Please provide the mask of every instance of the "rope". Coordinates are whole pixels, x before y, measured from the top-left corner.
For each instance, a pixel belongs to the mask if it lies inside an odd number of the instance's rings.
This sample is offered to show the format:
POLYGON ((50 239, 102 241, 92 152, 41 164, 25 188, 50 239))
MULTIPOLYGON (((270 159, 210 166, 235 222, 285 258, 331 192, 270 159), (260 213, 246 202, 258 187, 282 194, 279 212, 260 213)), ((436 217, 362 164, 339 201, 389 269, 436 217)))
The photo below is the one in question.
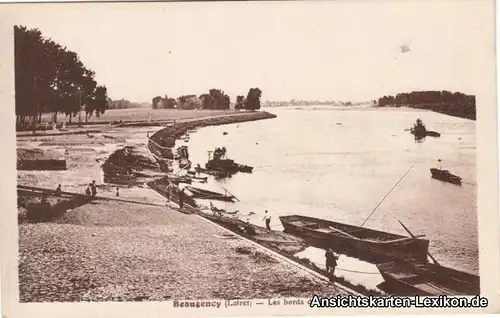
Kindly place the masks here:
MULTIPOLYGON (((352 270, 345 269, 343 268, 335 267, 335 271, 337 270, 341 270, 341 271, 357 273, 367 274, 380 275, 380 273, 376 272, 368 272, 352 270)), ((316 265, 323 265, 316 262, 310 262, 316 265)))

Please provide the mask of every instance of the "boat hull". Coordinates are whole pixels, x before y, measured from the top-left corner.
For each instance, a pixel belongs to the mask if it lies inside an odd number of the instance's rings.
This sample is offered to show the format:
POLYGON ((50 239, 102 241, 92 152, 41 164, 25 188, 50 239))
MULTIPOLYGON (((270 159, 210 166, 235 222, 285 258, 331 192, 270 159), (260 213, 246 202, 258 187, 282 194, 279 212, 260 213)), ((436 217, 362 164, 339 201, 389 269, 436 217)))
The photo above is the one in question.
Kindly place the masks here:
POLYGON ((347 253, 359 258, 374 260, 399 259, 412 259, 418 262, 426 262, 429 241, 425 239, 407 239, 403 236, 345 224, 315 218, 300 216, 285 216, 279 218, 286 232, 310 240, 321 247, 330 248, 347 253), (358 235, 358 239, 347 236, 332 229, 344 229, 358 235), (390 243, 382 243, 370 238, 384 238, 387 240, 399 240, 399 242, 390 243), (302 221, 317 225, 312 228, 307 226, 302 226, 293 221, 302 221))
POLYGON ((416 296, 437 296, 441 295, 458 296, 472 296, 480 294, 480 281, 477 275, 472 274, 442 266, 433 264, 429 264, 419 269, 409 263, 395 262, 389 262, 376 265, 385 282, 395 291, 393 293, 416 296))
POLYGON ((431 168, 430 170, 432 178, 442 181, 458 185, 461 185, 462 182, 460 177, 447 173, 446 173, 439 169, 431 168))
POLYGON ((193 195, 192 194, 193 198, 204 199, 209 199, 213 200, 226 201, 228 202, 233 201, 234 197, 233 196, 229 196, 215 192, 210 191, 208 190, 196 188, 188 186, 185 188, 190 191, 193 195))

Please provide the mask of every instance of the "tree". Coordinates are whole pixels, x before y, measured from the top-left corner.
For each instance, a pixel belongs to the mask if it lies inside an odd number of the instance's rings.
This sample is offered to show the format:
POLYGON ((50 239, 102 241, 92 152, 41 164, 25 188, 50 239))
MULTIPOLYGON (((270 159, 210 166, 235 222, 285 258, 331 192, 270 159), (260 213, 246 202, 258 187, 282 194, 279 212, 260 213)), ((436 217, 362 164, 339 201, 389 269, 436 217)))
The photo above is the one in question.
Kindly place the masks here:
POLYGON ((237 98, 235 106, 236 111, 237 110, 244 109, 245 107, 245 102, 246 104, 245 97, 242 95, 238 95, 237 98))
POLYGON ((260 100, 262 93, 262 91, 258 88, 250 88, 249 92, 248 92, 245 104, 245 109, 254 111, 260 109, 260 100))
POLYGON ((152 108, 154 109, 158 109, 159 107, 158 103, 162 100, 162 97, 161 96, 157 96, 152 99, 152 108))
POLYGON ((100 117, 100 115, 104 113, 109 107, 107 93, 107 88, 104 86, 97 86, 93 94, 85 98, 85 109, 86 115, 85 122, 87 123, 88 118, 92 116, 95 112, 96 117, 100 117))
MULTIPOLYGON (((77 54, 49 39, 44 39, 39 29, 28 29, 24 26, 14 26, 15 54, 16 123, 18 127, 26 127, 26 119, 31 118, 32 130, 36 131, 36 125, 41 123, 41 114, 49 112, 53 114, 54 121, 57 121, 57 113, 64 113, 69 116, 75 116, 83 102, 89 97, 94 95, 97 84, 94 79, 95 73, 84 66, 77 54)), ((101 113, 102 102, 98 102, 99 113, 101 113)))

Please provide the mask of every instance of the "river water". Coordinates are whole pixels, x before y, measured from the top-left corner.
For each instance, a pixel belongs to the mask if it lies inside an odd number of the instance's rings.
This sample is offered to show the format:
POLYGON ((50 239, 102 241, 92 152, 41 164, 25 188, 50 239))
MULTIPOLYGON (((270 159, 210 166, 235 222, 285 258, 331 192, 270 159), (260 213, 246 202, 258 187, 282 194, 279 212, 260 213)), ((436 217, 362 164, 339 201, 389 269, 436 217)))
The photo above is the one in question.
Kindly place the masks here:
POLYGON ((283 229, 277 216, 299 214, 357 225, 361 225, 381 200, 412 166, 411 170, 366 222, 365 227, 406 235, 398 220, 402 221, 415 235, 425 234, 430 241, 430 252, 441 264, 478 273, 477 211, 476 200, 476 172, 475 121, 458 118, 427 111, 401 108, 397 109, 310 107, 304 109, 290 108, 272 108, 268 110, 277 115, 275 119, 203 128, 191 134, 189 142, 177 141, 177 145, 188 145, 191 161, 202 166, 206 163, 209 150, 223 146, 227 147, 227 156, 239 163, 254 166, 252 174, 239 173, 226 180, 217 181, 211 177, 207 184, 198 186, 222 192, 221 186, 237 197, 241 202, 214 204, 229 211, 238 210, 240 218, 264 226, 263 217, 264 210, 268 210, 272 217, 271 227, 276 230, 283 229), (461 187, 431 179, 429 168, 440 167, 440 158, 444 167, 465 180, 461 187), (420 117, 428 129, 440 132, 441 138, 428 137, 418 144, 405 128, 409 128, 420 117))

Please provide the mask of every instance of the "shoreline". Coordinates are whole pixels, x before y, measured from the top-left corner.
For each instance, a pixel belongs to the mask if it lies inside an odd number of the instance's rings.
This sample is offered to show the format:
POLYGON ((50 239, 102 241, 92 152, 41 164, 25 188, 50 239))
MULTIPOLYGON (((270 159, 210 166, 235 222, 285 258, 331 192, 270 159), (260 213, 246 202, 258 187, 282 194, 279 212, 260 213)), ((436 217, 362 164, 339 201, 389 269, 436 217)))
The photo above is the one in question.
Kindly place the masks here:
POLYGON ((196 118, 176 121, 171 125, 157 131, 149 138, 147 148, 155 155, 161 158, 170 160, 173 159, 173 155, 172 150, 175 145, 175 141, 188 132, 188 130, 210 126, 215 126, 268 119, 276 118, 278 116, 265 111, 260 111, 256 112, 247 112, 207 117, 205 118, 196 118), (165 153, 165 149, 169 149, 165 153))
POLYGON ((394 104, 389 105, 379 106, 378 105, 373 107, 378 108, 403 108, 416 109, 430 111, 437 113, 454 117, 476 121, 476 114, 465 114, 458 111, 455 112, 450 110, 444 109, 448 104, 422 104, 414 105, 404 104, 400 105, 394 104))
MULTIPOLYGON (((156 160, 160 163, 160 160, 173 160, 173 154, 172 150, 175 145, 175 141, 179 139, 190 130, 209 126, 213 126, 268 119, 277 117, 276 115, 265 112, 254 112, 243 115, 238 114, 221 117, 204 119, 192 120, 182 123, 175 123, 168 127, 159 130, 152 135, 148 144, 148 149, 153 153, 156 160)), ((195 214, 214 225, 222 227, 231 232, 262 247, 280 255, 289 261, 298 265, 302 266, 328 280, 325 270, 318 268, 310 259, 297 257, 293 251, 288 250, 287 244, 282 244, 274 242, 267 242, 245 234, 237 228, 230 226, 225 222, 219 218, 210 216, 206 213, 202 212, 195 202, 184 202, 188 208, 184 213, 195 214)), ((367 288, 361 284, 355 284, 338 275, 333 283, 341 288, 345 288, 354 293, 377 296, 384 295, 381 292, 367 288)), ((261 227, 254 225, 250 226, 260 232, 265 231, 267 235, 280 237, 284 235, 282 232, 268 231, 261 227)), ((163 191, 156 186, 156 182, 148 183, 149 187, 164 197, 163 191)), ((177 193, 173 192, 170 200, 178 204, 178 200, 177 193)))
MULTIPOLYGON (((74 301, 117 301, 260 298, 307 297, 311 292, 346 295, 351 293, 344 288, 330 284, 300 267, 274 255, 262 245, 256 246, 236 235, 231 235, 212 222, 178 209, 175 204, 168 203, 160 193, 144 186, 120 186, 113 183, 99 185, 97 198, 82 204, 72 204, 70 198, 55 195, 52 190, 58 182, 63 184, 63 196, 81 196, 82 186, 97 176, 102 167, 97 158, 103 155, 96 144, 106 140, 117 145, 108 157, 128 147, 131 159, 146 152, 148 145, 145 128, 136 130, 120 129, 99 134, 90 137, 79 135, 48 137, 54 141, 47 148, 63 147, 69 150, 70 160, 67 170, 55 172, 39 171, 18 171, 18 186, 25 184, 24 195, 37 201, 38 195, 27 188, 35 188, 49 195, 49 202, 62 205, 49 220, 17 223, 20 239, 19 280, 20 302, 74 301), (120 187, 120 198, 115 198, 114 187, 120 187), (89 148, 81 154, 84 145, 89 148), (72 266, 77 261, 78 269, 72 266), (123 143, 123 139, 134 140, 123 143), (201 285, 211 287, 199 289, 201 285)), ((271 114, 246 113, 228 118, 208 118, 192 120, 188 122, 219 124, 235 121, 239 122, 276 117, 271 114)), ((120 164, 130 167, 133 173, 144 172, 142 165, 147 162, 139 160, 136 167, 125 161, 120 164)), ((31 143, 32 137, 23 142, 31 143)))

